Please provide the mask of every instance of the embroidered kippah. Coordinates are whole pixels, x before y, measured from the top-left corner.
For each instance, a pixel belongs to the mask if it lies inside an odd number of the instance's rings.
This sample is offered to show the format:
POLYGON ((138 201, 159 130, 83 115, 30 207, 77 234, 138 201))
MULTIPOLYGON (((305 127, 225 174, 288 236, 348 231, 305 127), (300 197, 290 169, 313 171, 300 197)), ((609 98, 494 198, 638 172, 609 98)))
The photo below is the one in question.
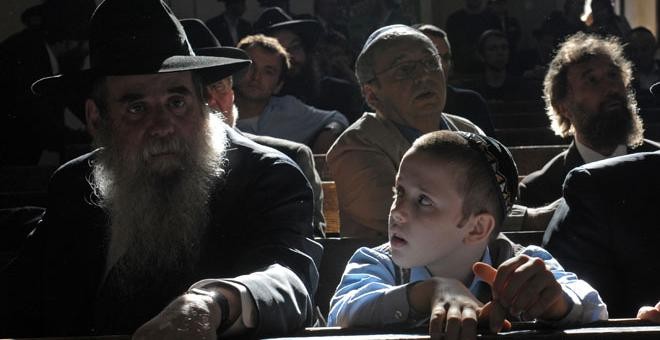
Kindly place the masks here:
POLYGON ((509 213, 517 196, 518 188, 518 172, 517 167, 509 150, 496 139, 483 135, 460 131, 456 132, 466 139, 470 148, 478 152, 484 156, 487 163, 490 167, 494 174, 494 179, 496 184, 500 190, 501 196, 501 202, 505 213, 509 213))

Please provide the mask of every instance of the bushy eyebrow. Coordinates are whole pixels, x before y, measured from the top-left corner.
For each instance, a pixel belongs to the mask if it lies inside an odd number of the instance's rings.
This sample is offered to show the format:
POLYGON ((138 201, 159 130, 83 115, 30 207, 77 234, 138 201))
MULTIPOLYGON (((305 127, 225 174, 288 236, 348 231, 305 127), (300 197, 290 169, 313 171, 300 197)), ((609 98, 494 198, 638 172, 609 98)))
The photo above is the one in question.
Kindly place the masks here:
POLYGON ((188 87, 181 85, 182 86, 177 86, 170 88, 168 88, 168 93, 173 93, 185 95, 189 95, 193 93, 192 92, 188 87))

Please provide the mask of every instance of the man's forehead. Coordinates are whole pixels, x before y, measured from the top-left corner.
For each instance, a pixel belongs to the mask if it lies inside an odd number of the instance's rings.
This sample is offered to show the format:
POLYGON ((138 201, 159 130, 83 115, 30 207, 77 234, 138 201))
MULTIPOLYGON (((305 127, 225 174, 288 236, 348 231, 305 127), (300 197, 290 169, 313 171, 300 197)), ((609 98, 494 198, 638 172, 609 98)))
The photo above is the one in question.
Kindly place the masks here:
POLYGON ((606 68, 609 69, 613 68, 618 69, 612 59, 607 56, 603 55, 594 55, 587 58, 572 65, 568 69, 568 74, 575 76, 581 76, 593 71, 606 68))
POLYGON ((192 92, 193 87, 192 74, 189 70, 184 72, 175 72, 155 74, 136 75, 116 76, 106 76, 106 84, 108 91, 112 94, 120 96, 127 93, 145 94, 159 92, 169 92, 171 89, 184 87, 189 89, 192 92))
POLYGON ((383 46, 380 52, 375 54, 375 62, 379 64, 386 64, 384 65, 395 63, 400 60, 411 58, 412 59, 434 55, 432 54, 438 53, 433 45, 418 39, 406 39, 404 40, 392 41, 383 46))

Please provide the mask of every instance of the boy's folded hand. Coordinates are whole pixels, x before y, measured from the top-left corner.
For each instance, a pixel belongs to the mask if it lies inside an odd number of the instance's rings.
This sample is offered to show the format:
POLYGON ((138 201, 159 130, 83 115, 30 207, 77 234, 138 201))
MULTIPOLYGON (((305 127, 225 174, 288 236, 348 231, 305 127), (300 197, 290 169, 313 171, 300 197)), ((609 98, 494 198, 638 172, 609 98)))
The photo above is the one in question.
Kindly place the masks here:
POLYGON ((493 300, 496 301, 512 315, 520 315, 523 320, 530 320, 538 318, 549 320, 559 320, 568 313, 570 307, 567 298, 563 292, 561 287, 552 274, 546 267, 542 260, 524 255, 520 255, 503 262, 498 268, 493 279, 491 270, 484 270, 485 266, 493 268, 483 263, 476 263, 473 267, 474 272, 492 287, 493 300), (488 271, 488 275, 483 274, 488 271))
POLYGON ((482 304, 459 280, 435 277, 415 285, 411 291, 409 298, 412 305, 419 311, 430 311, 429 333, 432 339, 439 338, 444 334, 444 339, 472 339, 476 338, 477 330, 477 311, 481 309, 482 304), (422 305, 415 306, 413 300, 425 297, 426 306, 422 305), (416 308, 421 306, 421 310, 416 308))

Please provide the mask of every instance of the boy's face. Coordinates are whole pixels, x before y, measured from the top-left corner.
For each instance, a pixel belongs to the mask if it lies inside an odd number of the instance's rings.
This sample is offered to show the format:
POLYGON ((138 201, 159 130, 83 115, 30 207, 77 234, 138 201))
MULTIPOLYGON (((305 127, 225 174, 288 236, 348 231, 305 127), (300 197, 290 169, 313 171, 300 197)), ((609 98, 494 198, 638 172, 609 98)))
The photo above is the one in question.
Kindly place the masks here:
POLYGON ((404 156, 396 179, 395 190, 395 198, 391 208, 389 222, 389 238, 393 259, 400 267, 429 266, 442 263, 451 264, 450 258, 460 251, 468 228, 459 228, 463 221, 463 198, 456 188, 456 167, 425 152, 411 150, 404 156))

